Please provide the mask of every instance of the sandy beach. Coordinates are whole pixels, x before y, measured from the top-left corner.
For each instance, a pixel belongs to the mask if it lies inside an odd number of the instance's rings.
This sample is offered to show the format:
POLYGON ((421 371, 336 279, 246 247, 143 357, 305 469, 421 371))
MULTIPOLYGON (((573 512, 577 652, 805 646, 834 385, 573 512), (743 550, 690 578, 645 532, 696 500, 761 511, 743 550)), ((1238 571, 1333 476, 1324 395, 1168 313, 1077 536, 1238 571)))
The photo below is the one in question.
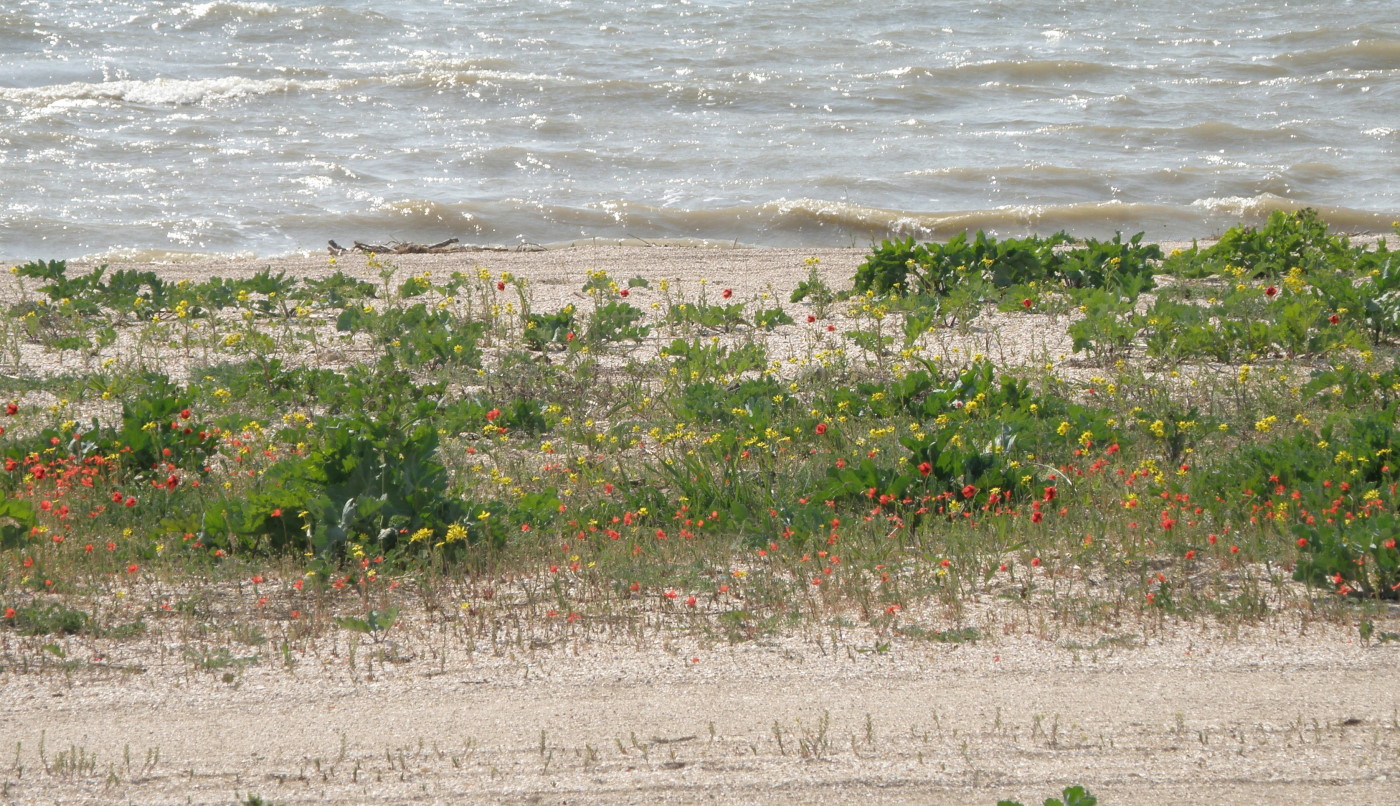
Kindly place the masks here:
MULTIPOLYGON (((371 804, 933 803, 992 804, 1004 797, 1037 804, 1067 785, 1085 785, 1107 805, 1333 803, 1394 804, 1400 783, 1400 643, 1362 643, 1355 625, 1316 620, 1303 599, 1254 625, 1127 620, 1110 634, 1034 624, 1034 615, 986 615, 983 640, 955 645, 882 636, 856 626, 838 636, 814 625, 793 634, 733 644, 659 631, 640 641, 582 638, 470 647, 408 596, 390 642, 332 630, 304 654, 279 656, 270 643, 237 675, 195 669, 180 653, 179 637, 156 634, 136 642, 71 638, 65 652, 92 660, 80 671, 24 672, 9 660, 0 676, 0 745, 8 757, 0 772, 4 802, 19 804, 231 804, 256 794, 271 804, 371 804)), ((499 252, 385 257, 402 273, 470 271, 477 267, 528 277, 537 310, 588 302, 580 290, 589 270, 674 282, 689 294, 729 287, 744 299, 766 294, 784 303, 813 258, 833 288, 846 288, 868 249, 772 250, 584 246, 536 253, 499 252)), ((322 276, 341 270, 374 281, 379 273, 361 255, 166 264, 153 267, 168 279, 244 276, 266 268, 296 276, 322 276)), ((1032 333, 1004 332, 993 314, 969 338, 1030 354, 1067 349, 1032 333)), ((1400 615, 1393 606, 1375 618, 1377 630, 1400 630, 1400 615)), ((13 658, 38 646, 6 634, 3 650, 13 658)))
POLYGON ((643 647, 568 642, 501 653, 469 652, 428 628, 401 632, 390 662, 373 660, 379 648, 365 640, 353 665, 347 639, 326 639, 318 653, 249 667, 231 684, 151 645, 138 673, 8 675, 0 715, 10 768, 3 776, 7 802, 33 804, 230 804, 254 792, 269 802, 293 804, 489 803, 560 804, 738 803, 839 804, 855 802, 992 804, 1002 797, 1037 803, 1068 785, 1085 785, 1105 804, 1393 804, 1400 749, 1394 644, 1362 646, 1352 630, 1282 619, 1229 636, 1201 623, 1153 630, 1141 641, 1002 634, 966 647, 898 641, 877 652, 870 637, 853 634, 840 644, 812 635, 726 646, 660 638, 643 647), (51 769, 64 754, 91 759, 89 773, 44 772, 41 747, 51 769))

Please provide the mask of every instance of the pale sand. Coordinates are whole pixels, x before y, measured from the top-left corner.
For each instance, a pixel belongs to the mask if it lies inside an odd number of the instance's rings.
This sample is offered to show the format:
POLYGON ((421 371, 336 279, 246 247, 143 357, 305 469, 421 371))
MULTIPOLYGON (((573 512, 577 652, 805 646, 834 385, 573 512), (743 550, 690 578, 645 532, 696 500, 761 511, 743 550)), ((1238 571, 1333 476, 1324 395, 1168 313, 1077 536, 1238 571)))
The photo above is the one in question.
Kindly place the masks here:
MULTIPOLYGON (((100 656, 145 666, 145 672, 16 672, 19 657, 42 657, 41 640, 4 637, 0 693, 0 803, 231 804, 254 792, 276 803, 629 803, 954 803, 990 806, 1003 796, 1038 803, 1067 784, 1086 784, 1106 804, 1400 804, 1400 643, 1360 645, 1355 627, 1309 623, 1306 607, 1287 609, 1264 625, 1226 634, 1211 624, 1124 623, 1111 634, 1141 636, 1137 646, 1091 645, 1106 635, 1077 635, 1042 626, 1012 603, 975 645, 941 645, 896 638, 884 652, 870 651, 886 640, 858 627, 834 640, 828 628, 813 625, 782 639, 726 644, 662 635, 636 640, 467 648, 406 601, 390 663, 374 659, 383 648, 361 640, 352 671, 345 632, 324 638, 289 671, 273 643, 232 650, 263 659, 225 683, 218 672, 196 672, 181 653, 189 637, 158 635, 138 644, 66 639, 69 658, 100 656), (97 755, 91 774, 65 775, 54 759, 75 749, 97 755), (51 771, 46 773, 39 755, 41 736, 51 771), (160 759, 142 770, 156 747, 160 759)), ((654 284, 635 298, 643 306, 656 299, 656 280, 674 277, 695 294, 702 278, 747 300, 770 289, 784 303, 814 254, 832 287, 843 289, 868 250, 728 250, 613 248, 392 258, 405 271, 447 272, 479 266, 531 277, 538 311, 577 301, 587 269, 606 269, 619 281, 640 273, 654 284)), ((980 319, 967 349, 991 346, 1029 358, 1066 347, 1030 317, 980 319)), ((160 266, 167 276, 246 275, 266 266, 296 275, 326 274, 340 267, 374 280, 362 257, 348 256, 331 267, 324 257, 160 266)), ((1400 631, 1400 616, 1393 607, 1374 617, 1378 631, 1400 631)), ((809 345, 802 323, 778 338, 809 345)))
POLYGON ((1140 647, 1071 651, 1068 642, 1028 635, 994 635, 973 645, 951 646, 897 640, 883 653, 858 630, 836 645, 814 637, 703 646, 686 639, 657 639, 640 648, 594 643, 466 654, 454 639, 401 636, 398 664, 365 663, 376 651, 366 640, 351 671, 344 635, 286 669, 274 647, 230 686, 215 672, 194 672, 173 644, 162 657, 153 647, 141 675, 4 675, 0 715, 7 767, 17 742, 24 774, 0 770, 9 803, 228 804, 250 791, 278 803, 525 803, 558 804, 749 803, 957 803, 990 806, 1004 796, 1037 803, 1065 785, 1085 784, 1107 804, 1394 804, 1400 787, 1400 698, 1396 644, 1360 646, 1353 629, 1301 628, 1293 617, 1228 638, 1203 625, 1172 626, 1140 647), (42 736, 50 762, 75 747, 97 756, 95 773, 71 778, 43 771, 37 751, 42 736), (150 749, 159 747, 159 761, 143 771, 150 749))

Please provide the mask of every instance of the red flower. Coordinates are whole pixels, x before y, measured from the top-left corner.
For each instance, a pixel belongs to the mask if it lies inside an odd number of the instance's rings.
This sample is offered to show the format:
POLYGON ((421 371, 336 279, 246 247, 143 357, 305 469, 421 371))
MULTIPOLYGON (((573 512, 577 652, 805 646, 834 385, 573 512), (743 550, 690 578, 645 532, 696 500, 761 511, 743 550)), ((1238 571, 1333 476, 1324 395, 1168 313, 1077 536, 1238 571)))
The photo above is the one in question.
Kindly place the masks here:
POLYGON ((1022 306, 1027 309, 1032 308, 1033 302, 1030 298, 1022 299, 1022 306))
POLYGON ((1328 323, 1335 325, 1339 323, 1340 319, 1339 315, 1334 313, 1328 319, 1328 323))
POLYGON ((186 408, 182 409, 179 415, 181 419, 188 419, 191 417, 191 413, 190 409, 186 408))
POLYGON ((619 296, 623 298, 627 298, 630 292, 628 288, 624 288, 619 290, 619 296))
POLYGON ((18 407, 16 403, 11 402, 6 405, 5 411, 6 415, 13 416, 18 413, 18 407))
POLYGON ((130 565, 126 569, 129 574, 136 574, 139 570, 139 565, 134 563, 130 565))
POLYGON ((814 430, 817 435, 823 435, 827 433, 828 429, 828 425, 824 423, 820 423, 815 426, 814 430))
POLYGON ((495 288, 499 291, 503 291, 505 289, 505 285, 504 281, 498 281, 495 288))
POLYGON ((1186 560, 1193 560, 1196 554, 1195 550, 1188 550, 1184 555, 1186 560))
POLYGON ((1033 523, 1041 523, 1044 517, 1043 513, 1039 511, 1034 511, 1031 518, 1033 523))
POLYGON ((1043 496, 1043 500, 1047 502, 1054 500, 1057 496, 1057 488, 1054 486, 1048 486, 1044 488, 1043 496))
POLYGON ((926 461, 919 464, 918 468, 921 475, 926 477, 930 475, 932 471, 932 464, 926 461))
POLYGON ((962 490, 962 495, 966 498, 971 498, 977 493, 977 489, 974 485, 968 484, 962 490))
POLYGON ((809 314, 805 320, 809 323, 815 323, 816 319, 815 315, 809 314))
POLYGON ((1271 298, 1277 295, 1278 291, 1277 287, 1271 285, 1265 289, 1266 296, 1271 298))
POLYGON ((499 409, 493 408, 486 413, 486 418, 489 422, 493 422, 500 417, 501 413, 499 409))
POLYGON ((726 288, 721 293, 722 298, 727 299, 731 298, 733 294, 732 289, 726 288))

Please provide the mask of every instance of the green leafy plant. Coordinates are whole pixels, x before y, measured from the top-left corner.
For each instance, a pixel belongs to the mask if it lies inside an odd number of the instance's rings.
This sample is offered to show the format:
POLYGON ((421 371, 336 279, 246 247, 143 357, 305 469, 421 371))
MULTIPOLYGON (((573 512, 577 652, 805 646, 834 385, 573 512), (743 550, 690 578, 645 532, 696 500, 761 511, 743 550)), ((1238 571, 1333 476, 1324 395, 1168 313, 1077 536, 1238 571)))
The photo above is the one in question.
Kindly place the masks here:
POLYGON ((916 245, 913 238, 883 242, 857 270, 853 282, 856 293, 866 292, 947 296, 961 279, 974 274, 985 279, 994 287, 1003 288, 1049 278, 1060 260, 1054 248, 1071 240, 1064 232, 1045 238, 1034 236, 1023 239, 997 240, 979 231, 970 241, 966 233, 961 233, 943 244, 916 245))
POLYGON ((1141 245, 1144 233, 1139 232, 1124 243, 1120 232, 1110 241, 1086 240, 1083 246, 1069 250, 1052 263, 1055 274, 1062 278, 1065 285, 1071 288, 1103 288, 1134 299, 1142 291, 1152 289, 1155 263, 1163 258, 1160 248, 1154 244, 1141 245))
POLYGON ((1083 317, 1072 323, 1068 329, 1076 352, 1087 351, 1101 363, 1109 363, 1127 354, 1138 334, 1147 323, 1147 317, 1135 312, 1134 300, 1129 296, 1102 289, 1092 288, 1081 297, 1083 317))
POLYGON ((754 323, 755 327, 770 331, 781 325, 789 325, 794 324, 794 320, 780 306, 768 309, 762 309, 754 314, 754 323))
POLYGON ((575 331, 575 309, 573 305, 568 305, 553 314, 532 313, 526 316, 524 338, 526 344, 531 350, 541 351, 552 348, 558 348, 568 344, 575 331))
POLYGON ((627 340, 638 342, 645 338, 650 331, 650 326, 639 324, 644 317, 641 310, 627 302, 612 301, 599 307, 590 318, 586 338, 591 344, 602 344, 610 342, 627 340))
POLYGON ((1306 272, 1322 270, 1348 254, 1350 247, 1346 237, 1329 233, 1327 226, 1315 210, 1306 208, 1294 212, 1274 211, 1265 225, 1259 228, 1242 226, 1232 227, 1213 246, 1203 249, 1194 246, 1170 257, 1163 266, 1164 271, 1187 277, 1203 277, 1224 272, 1229 267, 1255 278, 1278 278, 1296 268, 1306 272))
POLYGON ((378 641, 381 635, 393 626, 399 613, 399 609, 390 607, 384 610, 370 610, 364 618, 346 616, 333 618, 334 623, 345 629, 364 634, 369 635, 378 641))
POLYGON ((17 498, 12 498, 0 491, 0 548, 14 548, 20 546, 24 539, 37 524, 35 508, 29 501, 17 498))
MULTIPOLYGON (((1086 788, 1079 786, 1072 786, 1064 789, 1060 798, 1051 797, 1044 801, 1044 806, 1096 806, 1097 800, 1086 788)), ((997 806, 1023 806, 1018 801, 1003 800, 998 802, 997 806)))
POLYGON ((666 321, 671 324, 687 324, 710 330, 724 332, 732 332, 746 323, 743 313, 744 307, 743 303, 735 303, 724 305, 698 302, 694 303, 677 303, 667 310, 666 321))
POLYGON ((661 357, 675 359, 673 365, 682 379, 721 378, 737 376, 748 371, 762 369, 766 364, 766 351, 763 345, 756 343, 746 343, 731 347, 716 340, 692 340, 676 339, 660 350, 661 357))
POLYGON ((837 300, 837 295, 821 277, 818 271, 818 259, 810 258, 806 261, 808 266, 808 275, 804 280, 800 281, 790 296, 789 301, 793 303, 808 302, 813 305, 814 315, 818 318, 824 318, 829 311, 831 305, 837 300))
POLYGON ((20 634, 29 636, 50 635, 66 635, 82 633, 90 627, 91 617, 83 611, 68 607, 58 602, 36 602, 15 609, 15 615, 6 621, 20 634))
POLYGON ((419 366, 427 364, 477 366, 481 358, 478 342, 487 329, 483 321, 463 321, 446 309, 430 309, 423 302, 404 308, 391 308, 379 311, 369 307, 346 307, 336 320, 339 331, 361 331, 370 333, 378 344, 385 348, 385 359, 398 366, 419 366))

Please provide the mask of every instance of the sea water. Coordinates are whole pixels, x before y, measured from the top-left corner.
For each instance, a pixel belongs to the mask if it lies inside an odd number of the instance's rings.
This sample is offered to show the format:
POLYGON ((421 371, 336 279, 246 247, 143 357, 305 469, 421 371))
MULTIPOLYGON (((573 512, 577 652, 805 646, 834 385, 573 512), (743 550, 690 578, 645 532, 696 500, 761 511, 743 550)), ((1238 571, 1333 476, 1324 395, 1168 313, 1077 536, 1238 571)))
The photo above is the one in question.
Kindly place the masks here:
POLYGON ((158 0, 7 0, 0 9, 0 259, 121 255, 158 259, 189 253, 275 255, 322 249, 328 239, 515 244, 626 238, 773 245, 863 245, 892 235, 934 239, 972 228, 1004 235, 1060 230, 1097 236, 1144 231, 1151 240, 1206 236, 1239 222, 1257 223, 1275 209, 1318 208, 1336 228, 1386 232, 1400 213, 1400 14, 1395 0, 1199 0, 1187 5, 1149 0, 656 0, 348 0, 251 2, 158 0))

